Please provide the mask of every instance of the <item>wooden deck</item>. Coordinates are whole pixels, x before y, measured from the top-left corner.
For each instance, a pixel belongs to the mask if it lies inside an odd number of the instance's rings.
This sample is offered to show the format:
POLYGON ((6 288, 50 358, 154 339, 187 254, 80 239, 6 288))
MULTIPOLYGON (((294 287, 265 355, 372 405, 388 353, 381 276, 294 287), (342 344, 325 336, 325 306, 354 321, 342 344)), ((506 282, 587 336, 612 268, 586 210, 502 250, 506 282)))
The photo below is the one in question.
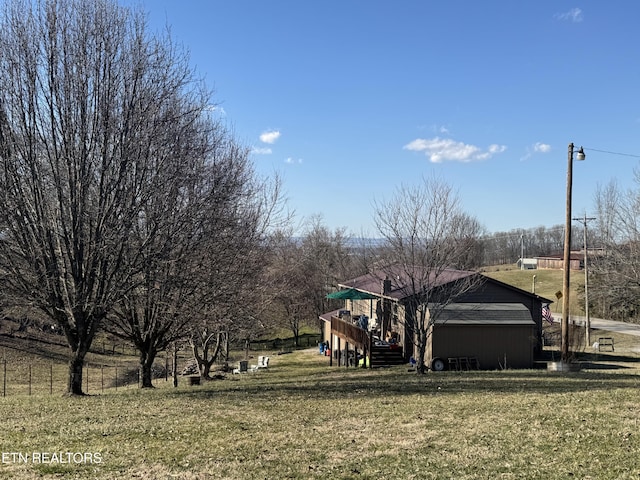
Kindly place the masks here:
POLYGON ((373 345, 371 336, 369 332, 352 323, 346 321, 338 317, 332 316, 331 321, 331 335, 338 337, 337 345, 331 345, 332 351, 332 358, 329 363, 333 365, 333 358, 337 359, 339 365, 350 366, 354 366, 359 364, 353 360, 349 361, 349 354, 343 359, 338 353, 346 350, 350 352, 355 351, 366 358, 369 357, 369 367, 375 367, 393 365, 401 365, 405 363, 402 348, 396 348, 392 349, 387 346, 377 346, 373 345))

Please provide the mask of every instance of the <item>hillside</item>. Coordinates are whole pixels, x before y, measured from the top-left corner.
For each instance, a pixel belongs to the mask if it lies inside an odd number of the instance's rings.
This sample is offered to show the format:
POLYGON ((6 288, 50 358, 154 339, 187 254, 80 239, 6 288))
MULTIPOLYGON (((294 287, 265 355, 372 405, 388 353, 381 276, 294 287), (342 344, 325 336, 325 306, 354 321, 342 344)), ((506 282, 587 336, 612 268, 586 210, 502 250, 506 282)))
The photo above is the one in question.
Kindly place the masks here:
MULTIPOLYGON (((535 278, 535 293, 554 302, 551 306, 552 313, 561 313, 562 307, 562 302, 556 298, 556 292, 562 292, 563 274, 562 270, 521 270, 511 266, 501 266, 497 267, 488 268, 483 273, 487 276, 500 281, 524 290, 532 292, 535 278)), ((584 306, 582 298, 584 287, 584 273, 581 271, 572 271, 570 283, 571 288, 570 299, 570 310, 577 315, 584 315, 584 306)))
MULTIPOLYGON (((1 318, 0 323, 0 396, 12 396, 18 394, 32 395, 47 393, 63 394, 66 390, 68 374, 68 359, 69 349, 63 336, 45 331, 34 324, 26 326, 8 318, 1 318)), ((138 357, 133 347, 111 339, 101 334, 95 340, 85 363, 85 392, 98 393, 112 387, 137 386, 138 357)), ((157 363, 160 368, 165 364, 166 358, 164 354, 158 358, 157 363)))

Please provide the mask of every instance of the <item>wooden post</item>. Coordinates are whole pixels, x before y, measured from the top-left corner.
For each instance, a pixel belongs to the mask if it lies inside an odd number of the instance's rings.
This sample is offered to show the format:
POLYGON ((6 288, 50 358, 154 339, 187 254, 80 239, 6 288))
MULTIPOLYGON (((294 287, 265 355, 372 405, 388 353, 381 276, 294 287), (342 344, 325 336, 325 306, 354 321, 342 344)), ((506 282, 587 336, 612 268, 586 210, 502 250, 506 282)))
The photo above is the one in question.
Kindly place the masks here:
POLYGON ((53 392, 53 361, 50 365, 50 394, 54 393, 53 392))
POLYGON ((6 395, 6 370, 7 372, 6 363, 7 365, 6 357, 3 362, 3 397, 7 396, 6 395))
POLYGON ((31 364, 29 364, 28 371, 28 395, 30 396, 32 392, 32 368, 31 364))
POLYGON ((349 366, 349 342, 345 340, 345 367, 348 368, 349 366))
POLYGON ((178 386, 178 376, 177 372, 178 358, 178 348, 177 343, 174 343, 173 356, 172 374, 173 376, 173 384, 174 388, 178 386))
POLYGON ((104 365, 101 365, 101 393, 104 393, 104 365))
POLYGON ((86 393, 90 392, 89 391, 89 366, 87 366, 85 370, 86 382, 86 393))
POLYGON ((564 363, 569 362, 570 352, 570 342, 569 338, 570 334, 569 325, 570 267, 571 231, 572 185, 573 143, 570 143, 568 147, 567 188, 566 195, 566 214, 564 244, 563 263, 563 273, 562 304, 563 308, 562 312, 561 331, 561 358, 564 363))
POLYGON ((115 391, 117 391, 118 385, 118 369, 116 365, 115 370, 115 391))

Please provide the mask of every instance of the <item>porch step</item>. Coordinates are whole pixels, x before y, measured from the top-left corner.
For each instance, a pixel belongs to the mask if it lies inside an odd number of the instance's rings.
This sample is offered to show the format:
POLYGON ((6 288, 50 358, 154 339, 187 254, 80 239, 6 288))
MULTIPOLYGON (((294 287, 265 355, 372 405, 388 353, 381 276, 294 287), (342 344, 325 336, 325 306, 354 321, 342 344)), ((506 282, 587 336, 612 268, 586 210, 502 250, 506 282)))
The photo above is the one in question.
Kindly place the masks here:
POLYGON ((373 347, 371 357, 371 367, 378 366, 401 365, 406 364, 403 354, 402 349, 396 349, 392 350, 387 347, 373 347))

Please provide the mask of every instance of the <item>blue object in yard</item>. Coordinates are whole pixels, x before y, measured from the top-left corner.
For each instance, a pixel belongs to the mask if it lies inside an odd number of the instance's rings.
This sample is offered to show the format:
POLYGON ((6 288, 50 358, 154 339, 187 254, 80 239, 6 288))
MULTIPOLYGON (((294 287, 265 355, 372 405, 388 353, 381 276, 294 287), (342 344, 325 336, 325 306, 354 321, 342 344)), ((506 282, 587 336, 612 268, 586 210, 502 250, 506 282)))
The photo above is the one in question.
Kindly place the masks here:
POLYGON ((323 355, 325 352, 325 343, 323 342, 319 342, 321 343, 318 343, 319 350, 319 354, 323 355))

